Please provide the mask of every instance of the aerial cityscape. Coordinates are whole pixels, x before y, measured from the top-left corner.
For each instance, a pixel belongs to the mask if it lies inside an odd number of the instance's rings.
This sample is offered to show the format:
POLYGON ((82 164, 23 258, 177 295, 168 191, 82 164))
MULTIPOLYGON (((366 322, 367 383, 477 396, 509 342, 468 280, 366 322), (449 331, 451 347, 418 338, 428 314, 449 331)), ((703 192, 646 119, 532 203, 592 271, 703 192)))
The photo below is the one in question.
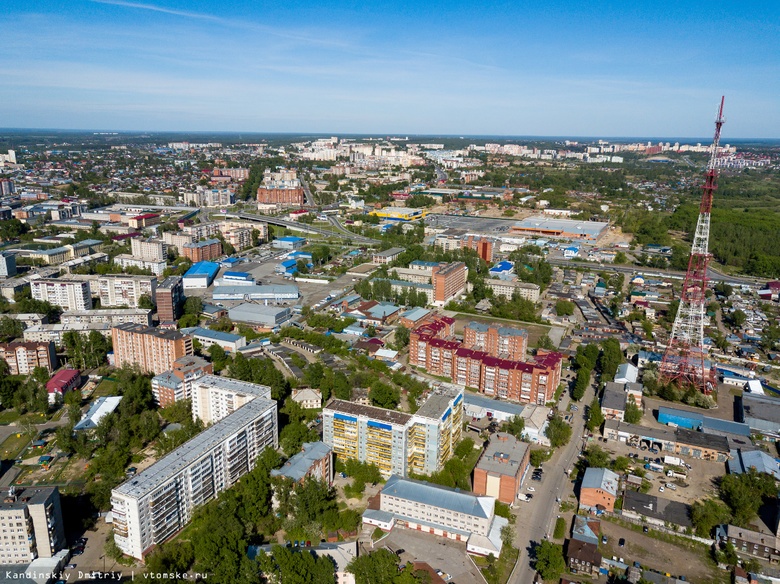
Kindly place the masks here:
POLYGON ((262 5, 255 3, 89 0, 38 5, 8 2, 0 99, 0 582, 55 584, 109 580, 270 584, 780 583, 780 107, 775 5, 760 15, 696 2, 674 7, 588 7, 562 1, 544 8, 523 4, 262 5))

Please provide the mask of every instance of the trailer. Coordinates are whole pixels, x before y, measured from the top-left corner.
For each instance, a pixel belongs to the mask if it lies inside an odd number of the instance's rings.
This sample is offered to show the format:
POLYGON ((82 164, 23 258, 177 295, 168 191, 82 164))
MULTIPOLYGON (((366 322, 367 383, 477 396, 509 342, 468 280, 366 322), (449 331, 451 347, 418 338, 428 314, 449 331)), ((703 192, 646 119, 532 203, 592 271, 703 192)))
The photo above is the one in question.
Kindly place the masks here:
POLYGON ((678 457, 665 455, 664 458, 664 464, 668 465, 680 467, 684 467, 684 461, 678 457))
POLYGON ((644 468, 652 471, 659 472, 663 473, 664 469, 662 465, 655 463, 652 462, 645 465, 644 468))

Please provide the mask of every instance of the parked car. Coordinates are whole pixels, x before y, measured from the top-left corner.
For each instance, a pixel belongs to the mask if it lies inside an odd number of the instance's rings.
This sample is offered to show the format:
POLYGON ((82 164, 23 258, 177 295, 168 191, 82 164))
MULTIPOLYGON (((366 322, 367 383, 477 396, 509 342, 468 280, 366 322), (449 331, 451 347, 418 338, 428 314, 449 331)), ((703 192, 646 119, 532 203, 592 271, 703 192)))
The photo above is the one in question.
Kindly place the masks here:
POLYGON ((531 492, 535 492, 535 488, 531 486, 529 486, 528 488, 527 486, 527 491, 531 492))
POLYGON ((659 488, 659 492, 664 492, 664 490, 665 490, 663 486, 662 486, 660 487, 659 488))
POLYGON ((620 538, 619 541, 619 547, 624 547, 625 545, 625 540, 624 538, 620 538))
POLYGON ((649 529, 647 525, 643 526, 643 533, 648 533, 649 529))
POLYGON ((608 539, 606 535, 602 535, 601 542, 602 544, 606 545, 608 541, 608 539))
POLYGON ((402 548, 399 548, 401 549, 396 550, 395 554, 399 556, 405 552, 406 550, 402 548))
POLYGON ((73 563, 66 565, 66 569, 74 569, 78 566, 74 563, 73 563))

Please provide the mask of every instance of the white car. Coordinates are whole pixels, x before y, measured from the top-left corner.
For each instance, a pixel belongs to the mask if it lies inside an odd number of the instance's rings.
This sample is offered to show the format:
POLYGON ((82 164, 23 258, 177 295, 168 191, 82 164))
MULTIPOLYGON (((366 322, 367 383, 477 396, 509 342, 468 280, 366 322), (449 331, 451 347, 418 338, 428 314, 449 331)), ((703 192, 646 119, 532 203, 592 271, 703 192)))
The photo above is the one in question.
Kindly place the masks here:
POLYGON ((660 487, 659 488, 659 492, 664 492, 664 490, 665 490, 663 486, 662 486, 660 487))
POLYGON ((535 488, 531 486, 530 485, 527 489, 528 492, 535 492, 535 488))

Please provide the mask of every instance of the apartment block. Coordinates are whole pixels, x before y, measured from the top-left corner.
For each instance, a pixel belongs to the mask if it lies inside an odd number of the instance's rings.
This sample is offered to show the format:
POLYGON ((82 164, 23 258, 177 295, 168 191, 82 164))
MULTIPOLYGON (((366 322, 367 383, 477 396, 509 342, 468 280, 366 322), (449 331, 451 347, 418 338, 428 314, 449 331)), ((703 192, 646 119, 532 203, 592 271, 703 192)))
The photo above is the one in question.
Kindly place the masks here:
POLYGON ((489 443, 478 461, 474 470, 473 481, 473 492, 478 495, 485 495, 493 497, 507 504, 513 503, 521 488, 521 481, 530 460, 530 444, 518 440, 511 434, 500 432, 491 435, 489 443))
POLYGON ((445 537, 457 541, 465 542, 467 553, 499 557, 503 546, 500 535, 502 528, 508 524, 508 520, 495 514, 495 498, 487 496, 476 496, 470 493, 421 481, 392 476, 387 480, 380 493, 379 510, 367 509, 363 516, 363 523, 378 526, 384 530, 390 530, 395 526, 445 537))
POLYGON ((176 360, 182 357, 193 355, 192 339, 178 331, 163 330, 130 323, 113 327, 112 334, 115 364, 117 367, 137 365, 144 373, 160 374, 172 369, 176 360))
POLYGON ((51 374, 57 367, 57 358, 54 343, 50 342, 20 342, 0 343, 0 358, 8 363, 10 375, 28 375, 37 367, 43 367, 51 374))
POLYGON ((11 277, 17 275, 16 260, 16 253, 4 251, 0 253, 0 277, 11 277))
POLYGON ((211 363, 195 355, 178 358, 174 362, 173 369, 155 376, 151 382, 153 395, 157 404, 162 408, 185 399, 191 399, 193 383, 202 377, 213 373, 213 367, 211 363))
POLYGON ((32 299, 46 301, 65 310, 91 310, 92 302, 89 283, 85 281, 80 281, 60 279, 42 279, 30 281, 32 299))
POLYGON ((373 253, 372 258, 372 263, 377 264, 387 264, 391 263, 397 259, 405 250, 404 248, 394 248, 396 247, 382 251, 373 253))
POLYGON ((220 493, 236 484, 241 478, 253 469, 259 456, 266 447, 278 447, 277 403, 258 396, 242 407, 207 429, 112 491, 111 499, 115 542, 125 555, 141 559, 156 546, 164 542, 184 528, 192 518, 196 509, 218 497, 220 493))
POLYGON ((65 532, 63 523, 59 492, 57 487, 29 487, 21 489, 12 486, 0 505, 0 564, 6 565, 15 564, 28 564, 38 558, 50 558, 66 546, 65 532))
POLYGON ((522 282, 497 279, 485 279, 486 286, 492 290, 494 295, 510 299, 516 294, 520 297, 534 302, 538 301, 540 294, 540 286, 536 284, 522 282))
POLYGON ((181 254, 185 257, 189 259, 194 263, 216 259, 223 255, 222 244, 220 240, 216 239, 207 239, 207 240, 185 244, 181 249, 181 254))
POLYGON ((469 322, 464 329, 464 345, 469 347, 487 352, 491 356, 515 360, 521 360, 525 358, 527 347, 528 335, 526 330, 506 327, 495 324, 487 324, 476 322, 469 322))
POLYGON ((185 300, 183 284, 183 279, 179 276, 169 276, 160 283, 156 291, 157 301, 157 314, 160 322, 172 322, 177 320, 182 314, 183 305, 185 300))
POLYGON ((163 261, 167 260, 167 245, 161 240, 150 238, 148 239, 134 238, 131 241, 131 254, 137 258, 149 261, 163 261))
POLYGON ((220 225, 216 222, 210 222, 206 223, 201 223, 182 227, 183 232, 192 236, 192 240, 195 241, 212 237, 220 233, 220 225))
POLYGON ((240 227, 227 231, 223 233, 226 242, 230 243, 237 251, 252 247, 252 229, 248 227, 240 227))
POLYGON ((433 272, 432 280, 434 291, 434 304, 442 306, 460 294, 464 293, 466 289, 468 270, 464 262, 455 262, 446 265, 433 272))
POLYGON ((463 391, 443 391, 431 395, 416 414, 412 415, 396 411, 339 400, 331 400, 323 410, 323 440, 342 460, 355 459, 377 465, 384 476, 395 474, 405 476, 410 472, 429 474, 439 471, 451 456, 455 446, 461 437, 463 408, 463 391))
POLYGON ((115 306, 124 306, 130 308, 138 308, 139 301, 143 295, 149 297, 153 303, 156 302, 157 278, 153 276, 107 275, 98 278, 97 282, 98 296, 102 307, 115 306))
POLYGON ((257 199, 258 203, 267 204, 274 204, 286 206, 302 206, 305 202, 304 190, 295 170, 291 170, 285 169, 278 172, 273 172, 269 169, 266 169, 264 176, 262 185, 257 189, 257 199))
POLYGON ((132 323, 151 326, 152 322, 152 309, 129 308, 127 309, 102 309, 83 311, 67 311, 63 312, 60 318, 60 322, 65 325, 84 324, 103 323, 111 325, 116 325, 130 322, 132 323))
POLYGON ((174 247, 179 251, 184 245, 193 241, 193 236, 188 233, 175 233, 165 231, 162 236, 164 243, 169 246, 174 247))
POLYGON ((200 420, 206 425, 218 422, 251 401, 258 397, 267 400, 271 400, 271 387, 217 376, 208 374, 201 377, 193 382, 191 393, 193 420, 200 420))
POLYGON ((115 264, 124 268, 131 267, 136 267, 143 270, 148 270, 156 276, 161 276, 167 267, 167 262, 164 260, 146 260, 139 258, 137 258, 129 254, 120 254, 115 257, 113 261, 115 264))
POLYGON ((446 251, 455 251, 461 249, 472 249, 476 251, 480 258, 489 263, 493 262, 494 252, 494 240, 489 238, 471 235, 465 236, 439 235, 434 241, 434 246, 446 251))

